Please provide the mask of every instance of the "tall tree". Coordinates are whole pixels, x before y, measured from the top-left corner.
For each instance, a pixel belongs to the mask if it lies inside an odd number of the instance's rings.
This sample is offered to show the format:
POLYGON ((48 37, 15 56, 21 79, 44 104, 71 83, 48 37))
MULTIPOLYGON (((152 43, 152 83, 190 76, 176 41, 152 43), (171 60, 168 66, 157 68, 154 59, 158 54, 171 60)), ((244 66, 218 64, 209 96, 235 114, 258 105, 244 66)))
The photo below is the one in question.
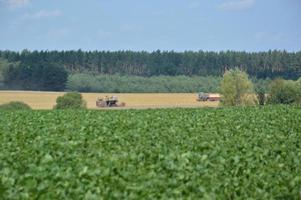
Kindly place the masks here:
POLYGON ((22 64, 14 66, 9 67, 5 75, 5 84, 15 89, 34 90, 40 90, 59 91, 64 90, 68 75, 66 70, 62 67, 60 67, 55 64, 47 63, 42 64, 34 64, 30 66, 22 64))
POLYGON ((255 99, 253 97, 253 86, 252 82, 248 79, 248 77, 247 73, 236 68, 237 69, 232 69, 228 71, 226 71, 221 82, 220 90, 222 97, 222 102, 221 100, 222 105, 228 106, 247 105, 251 105, 255 103, 255 99))

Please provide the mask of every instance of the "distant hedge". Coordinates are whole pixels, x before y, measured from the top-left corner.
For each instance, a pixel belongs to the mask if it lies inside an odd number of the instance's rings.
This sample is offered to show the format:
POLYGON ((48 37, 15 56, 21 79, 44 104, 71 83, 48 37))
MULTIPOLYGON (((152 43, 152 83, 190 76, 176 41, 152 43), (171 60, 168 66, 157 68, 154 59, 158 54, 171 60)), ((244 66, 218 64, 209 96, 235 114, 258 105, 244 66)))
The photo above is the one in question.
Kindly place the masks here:
POLYGON ((220 83, 221 77, 216 77, 212 76, 204 77, 196 76, 192 77, 184 76, 162 76, 146 77, 132 76, 110 75, 97 75, 81 73, 77 73, 69 76, 66 86, 66 90, 70 91, 87 92, 105 92, 128 93, 153 93, 160 92, 179 93, 200 92, 198 91, 207 92, 217 92, 220 83))
MULTIPOLYGON (((214 93, 219 92, 219 88, 222 77, 216 76, 191 76, 193 77, 185 76, 157 76, 147 77, 133 76, 111 75, 97 75, 86 73, 77 73, 69 76, 66 86, 66 91, 91 92, 100 92, 123 93, 182 93, 207 92, 214 93)), ((253 79, 252 81, 257 84, 261 85, 266 90, 271 80, 269 79, 253 79)))

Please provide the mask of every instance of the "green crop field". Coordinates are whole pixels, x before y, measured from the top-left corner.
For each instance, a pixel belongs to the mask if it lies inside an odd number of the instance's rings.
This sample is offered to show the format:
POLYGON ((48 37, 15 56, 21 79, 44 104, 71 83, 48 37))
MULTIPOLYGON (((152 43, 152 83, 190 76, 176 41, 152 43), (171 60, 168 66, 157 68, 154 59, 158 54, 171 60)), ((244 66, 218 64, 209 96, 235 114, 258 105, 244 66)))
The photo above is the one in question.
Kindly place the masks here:
POLYGON ((296 107, 273 107, 205 109, 167 109, 145 110, 81 111, 38 111, 0 112, 0 199, 165 199, 301 199, 301 109, 296 107))

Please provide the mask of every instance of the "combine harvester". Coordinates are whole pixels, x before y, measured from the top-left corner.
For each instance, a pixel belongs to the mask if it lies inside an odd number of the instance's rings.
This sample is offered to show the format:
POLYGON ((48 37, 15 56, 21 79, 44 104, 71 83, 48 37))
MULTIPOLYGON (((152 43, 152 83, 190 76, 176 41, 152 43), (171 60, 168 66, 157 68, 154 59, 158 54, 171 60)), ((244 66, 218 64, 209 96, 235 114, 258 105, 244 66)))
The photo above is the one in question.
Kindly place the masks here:
POLYGON ((118 104, 118 98, 116 96, 112 96, 110 97, 106 96, 105 98, 98 98, 96 102, 96 106, 99 107, 124 107, 125 105, 125 103, 121 102, 123 103, 118 104))
POLYGON ((198 101, 220 101, 220 95, 218 94, 214 94, 204 93, 202 92, 198 94, 197 102, 198 101))

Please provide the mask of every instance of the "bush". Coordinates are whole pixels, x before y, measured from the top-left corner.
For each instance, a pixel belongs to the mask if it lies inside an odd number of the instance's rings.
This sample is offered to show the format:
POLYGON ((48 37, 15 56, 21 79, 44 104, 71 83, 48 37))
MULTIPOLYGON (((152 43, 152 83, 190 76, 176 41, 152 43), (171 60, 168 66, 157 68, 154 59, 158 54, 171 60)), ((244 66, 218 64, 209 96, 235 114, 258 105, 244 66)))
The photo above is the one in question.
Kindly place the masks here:
POLYGON ((86 103, 83 99, 81 94, 76 92, 69 92, 71 93, 67 93, 62 96, 58 97, 56 101, 57 105, 53 108, 58 109, 85 109, 86 107, 86 103))
POLYGON ((0 105, 0 110, 31 110, 31 107, 28 105, 22 102, 17 101, 13 101, 5 104, 0 105))
POLYGON ((300 98, 300 92, 298 88, 298 81, 296 82, 289 80, 285 80, 281 78, 280 78, 273 80, 270 86, 270 89, 268 99, 268 103, 271 104, 290 104, 297 103, 300 98))
POLYGON ((251 81, 248 78, 248 74, 238 69, 233 69, 235 70, 230 70, 225 73, 222 80, 220 90, 221 88, 221 96, 222 94, 221 104, 227 106, 249 105, 254 105, 256 100, 253 94, 254 93, 253 89, 253 85, 251 81))

